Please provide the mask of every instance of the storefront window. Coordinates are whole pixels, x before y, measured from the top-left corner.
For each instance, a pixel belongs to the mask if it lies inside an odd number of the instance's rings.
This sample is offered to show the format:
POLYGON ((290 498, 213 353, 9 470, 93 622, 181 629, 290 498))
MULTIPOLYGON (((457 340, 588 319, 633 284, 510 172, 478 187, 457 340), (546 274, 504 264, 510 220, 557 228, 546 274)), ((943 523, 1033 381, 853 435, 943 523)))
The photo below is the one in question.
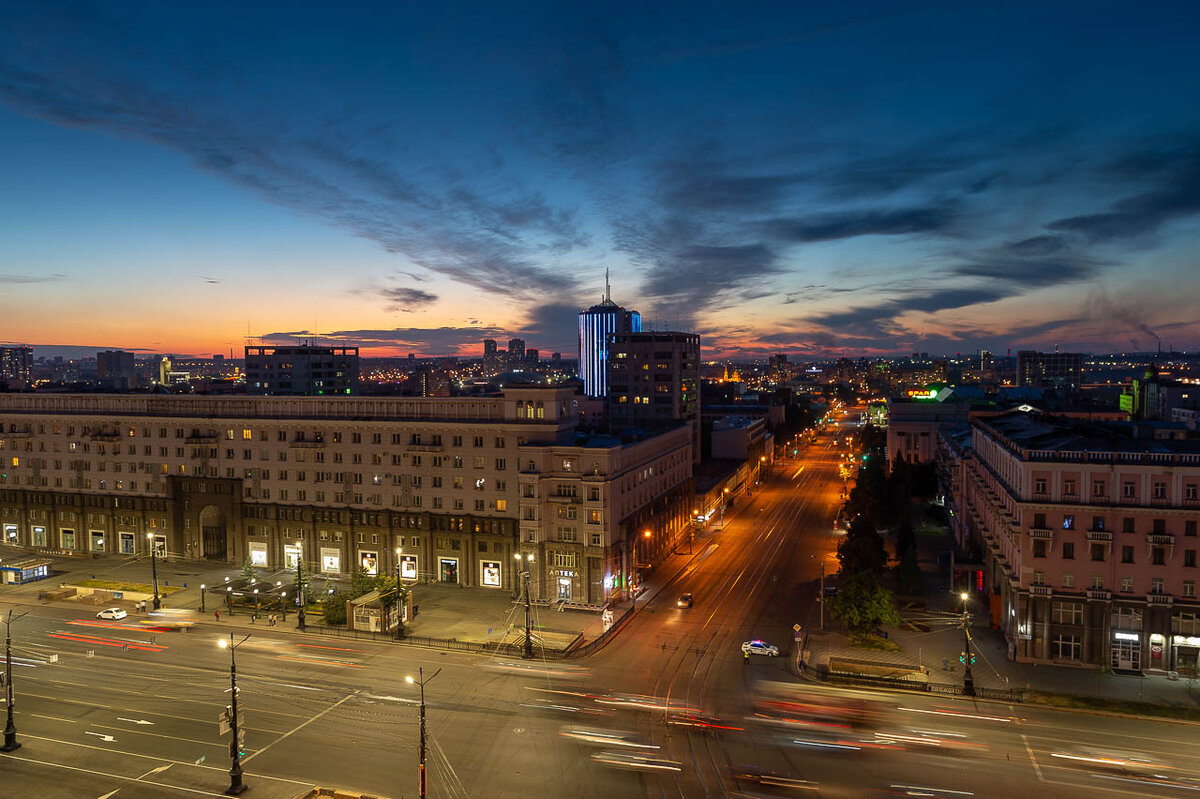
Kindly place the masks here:
POLYGON ((500 563, 496 562, 483 561, 481 565, 482 571, 482 585, 492 587, 499 587, 501 583, 500 563))
POLYGON ((372 551, 360 551, 360 564, 365 573, 370 576, 376 576, 378 573, 378 552, 372 551))
POLYGON ((405 555, 400 558, 401 575, 401 579, 406 580, 418 580, 418 575, 417 556, 413 555, 405 555))

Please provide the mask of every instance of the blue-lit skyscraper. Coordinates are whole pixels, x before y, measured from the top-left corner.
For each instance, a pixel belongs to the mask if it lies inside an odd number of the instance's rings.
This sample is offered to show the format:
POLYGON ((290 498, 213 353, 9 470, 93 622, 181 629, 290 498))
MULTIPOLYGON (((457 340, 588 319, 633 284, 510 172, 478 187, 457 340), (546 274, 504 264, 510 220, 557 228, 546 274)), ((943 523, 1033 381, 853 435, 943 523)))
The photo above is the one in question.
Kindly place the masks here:
POLYGON ((607 393, 607 365, 609 346, 609 336, 615 333, 641 332, 641 320, 639 312, 625 309, 612 302, 606 271, 605 295, 601 303, 579 313, 579 376, 584 384, 584 393, 590 397, 604 397, 607 393))

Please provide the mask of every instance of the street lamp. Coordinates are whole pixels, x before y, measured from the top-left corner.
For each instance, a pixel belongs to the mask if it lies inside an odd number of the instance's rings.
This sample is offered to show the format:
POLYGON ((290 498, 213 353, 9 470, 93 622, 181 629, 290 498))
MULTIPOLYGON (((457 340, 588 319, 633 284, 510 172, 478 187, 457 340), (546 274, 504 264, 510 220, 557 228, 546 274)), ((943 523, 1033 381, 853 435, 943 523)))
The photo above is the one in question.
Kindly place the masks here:
POLYGON ((968 608, 969 595, 966 591, 959 595, 963 603, 962 623, 963 633, 963 660, 964 666, 963 693, 968 696, 975 696, 971 663, 972 655, 970 649, 970 637, 969 632, 970 616, 968 608))
POLYGON ((720 529, 724 530, 724 519, 723 521, 725 507, 728 501, 729 487, 724 487, 723 491, 720 509, 720 529))
POLYGON ((240 760, 240 745, 238 725, 238 691, 236 679, 235 649, 251 637, 249 633, 235 644, 233 640, 234 633, 230 633, 229 642, 221 638, 218 642, 219 647, 230 649, 230 675, 231 709, 230 724, 232 735, 230 750, 232 765, 229 772, 230 780, 230 787, 224 791, 225 795, 234 796, 239 795, 247 789, 242 780, 243 773, 240 760))
POLYGON ((152 606, 154 610, 159 610, 161 606, 157 576, 156 565, 156 549, 153 533, 147 533, 151 557, 153 582, 153 597, 152 606))
POLYGON ((396 584, 396 640, 401 640, 403 636, 402 618, 401 609, 401 562, 402 548, 398 546, 395 550, 396 556, 395 562, 396 584))
POLYGON ((200 588, 201 592, 201 597, 200 612, 203 613, 205 612, 205 591, 206 587, 205 584, 201 584, 200 588))
POLYGON ((420 737, 419 744, 419 799, 425 799, 427 792, 426 769, 426 708, 424 692, 425 685, 440 673, 440 668, 432 674, 430 678, 423 678, 423 668, 419 667, 416 681, 409 675, 405 677, 406 683, 419 685, 420 689, 419 732, 420 737))
MULTIPOLYGON (((631 593, 631 611, 636 610, 636 601, 637 591, 640 587, 640 581, 638 577, 637 546, 637 540, 635 537, 633 549, 633 572, 635 583, 634 589, 631 593)), ((642 537, 648 541, 652 536, 652 532, 648 529, 642 532, 642 537)))
POLYGON ((296 563, 297 579, 298 610, 297 613, 298 618, 297 629, 301 631, 305 631, 305 597, 302 568, 303 558, 302 542, 297 540, 296 545, 298 551, 296 563))
POLYGON ((226 586, 226 599, 227 611, 230 616, 234 615, 233 607, 232 592, 232 586, 226 586))
POLYGON ((12 672, 11 639, 11 624, 28 613, 28 611, 22 613, 14 619, 11 608, 5 621, 6 629, 5 654, 5 676, 7 715, 7 721, 4 732, 4 743, 0 748, 0 752, 12 752, 21 747, 21 743, 17 741, 16 736, 17 732, 14 719, 14 700, 12 672))
POLYGON ((531 628, 530 565, 534 560, 534 554, 514 553, 514 557, 523 568, 521 575, 523 584, 525 607, 525 630, 523 659, 533 659, 531 628))

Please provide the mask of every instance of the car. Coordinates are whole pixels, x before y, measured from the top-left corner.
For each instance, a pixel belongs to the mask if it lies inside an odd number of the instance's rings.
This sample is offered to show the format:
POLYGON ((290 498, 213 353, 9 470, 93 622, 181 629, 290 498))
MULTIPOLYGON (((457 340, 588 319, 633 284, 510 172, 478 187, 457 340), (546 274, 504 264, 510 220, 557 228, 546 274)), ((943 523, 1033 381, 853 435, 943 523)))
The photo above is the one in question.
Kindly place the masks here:
POLYGON ((96 618, 110 620, 120 620, 126 618, 128 614, 126 610, 119 608, 109 608, 101 611, 96 614, 96 618))
POLYGON ((675 607, 685 609, 692 608, 694 603, 693 594, 691 593, 683 593, 678 599, 675 607))
POLYGON ((778 647, 767 643, 759 639, 755 639, 742 643, 741 648, 742 652, 748 654, 765 655, 771 657, 779 656, 779 651, 778 647))

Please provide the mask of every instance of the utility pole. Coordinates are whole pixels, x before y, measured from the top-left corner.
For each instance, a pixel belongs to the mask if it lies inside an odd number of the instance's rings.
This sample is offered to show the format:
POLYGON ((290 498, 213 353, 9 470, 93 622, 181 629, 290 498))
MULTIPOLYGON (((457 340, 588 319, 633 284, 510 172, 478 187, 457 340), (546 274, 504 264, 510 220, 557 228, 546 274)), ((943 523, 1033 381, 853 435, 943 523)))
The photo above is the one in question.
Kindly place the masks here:
POLYGON ((28 611, 22 613, 14 619, 11 608, 5 621, 6 629, 5 654, 5 678, 7 713, 7 721, 4 733, 4 744, 0 748, 0 752, 11 752, 20 748, 22 744, 16 738, 17 732, 14 719, 14 702, 13 679, 11 645, 11 626, 13 622, 28 614, 28 611))
POLYGON ((241 751, 241 739, 239 731, 238 708, 238 691, 236 677, 236 665, 235 654, 236 648, 245 642, 252 635, 248 633, 241 641, 234 644, 232 632, 227 643, 223 638, 219 642, 219 647, 230 649, 230 670, 231 714, 229 720, 232 737, 230 745, 230 753, 232 764, 229 772, 230 780, 230 787, 224 791, 225 795, 234 796, 239 795, 247 789, 242 780, 243 772, 240 761, 241 751))
POLYGON ((302 571, 303 555, 302 542, 297 542, 297 547, 298 551, 296 564, 297 576, 297 591, 298 607, 297 616, 298 618, 297 629, 301 631, 305 631, 305 596, 302 571))
POLYGON ((440 668, 427 679, 423 677, 423 668, 419 667, 418 672, 418 677, 415 681, 411 676, 406 676, 406 682, 418 685, 420 689, 419 724, 419 769, 418 774, 420 799, 426 799, 427 793, 426 764, 427 755, 426 736, 426 720, 425 685, 440 673, 440 668))
POLYGON ((820 621, 820 631, 823 632, 824 626, 824 605, 826 596, 825 593, 825 565, 823 556, 820 565, 820 597, 819 601, 820 621))
POLYGON ((964 667, 963 690, 965 696, 975 696, 975 691, 971 666, 972 656, 970 645, 969 625, 971 620, 968 608, 969 594, 964 592, 960 595, 963 602, 962 624, 963 634, 963 661, 964 667))
POLYGON ((200 589, 201 596, 200 599, 200 612, 203 613, 205 612, 205 594, 206 588, 205 584, 201 584, 200 589))
POLYGON ((153 587, 153 595, 152 606, 154 610, 159 610, 161 606, 157 576, 156 565, 156 546, 153 533, 148 533, 147 536, 150 550, 152 567, 153 587))
POLYGON ((525 630, 523 659, 530 659, 534 658, 532 645, 531 626, 530 564, 534 559, 533 553, 527 554, 516 553, 514 557, 521 564, 523 569, 521 575, 523 586, 525 610, 525 630))
POLYGON ((401 594, 401 568, 400 557, 402 553, 401 549, 397 547, 396 552, 395 572, 396 578, 396 640, 400 641, 403 637, 401 594))

